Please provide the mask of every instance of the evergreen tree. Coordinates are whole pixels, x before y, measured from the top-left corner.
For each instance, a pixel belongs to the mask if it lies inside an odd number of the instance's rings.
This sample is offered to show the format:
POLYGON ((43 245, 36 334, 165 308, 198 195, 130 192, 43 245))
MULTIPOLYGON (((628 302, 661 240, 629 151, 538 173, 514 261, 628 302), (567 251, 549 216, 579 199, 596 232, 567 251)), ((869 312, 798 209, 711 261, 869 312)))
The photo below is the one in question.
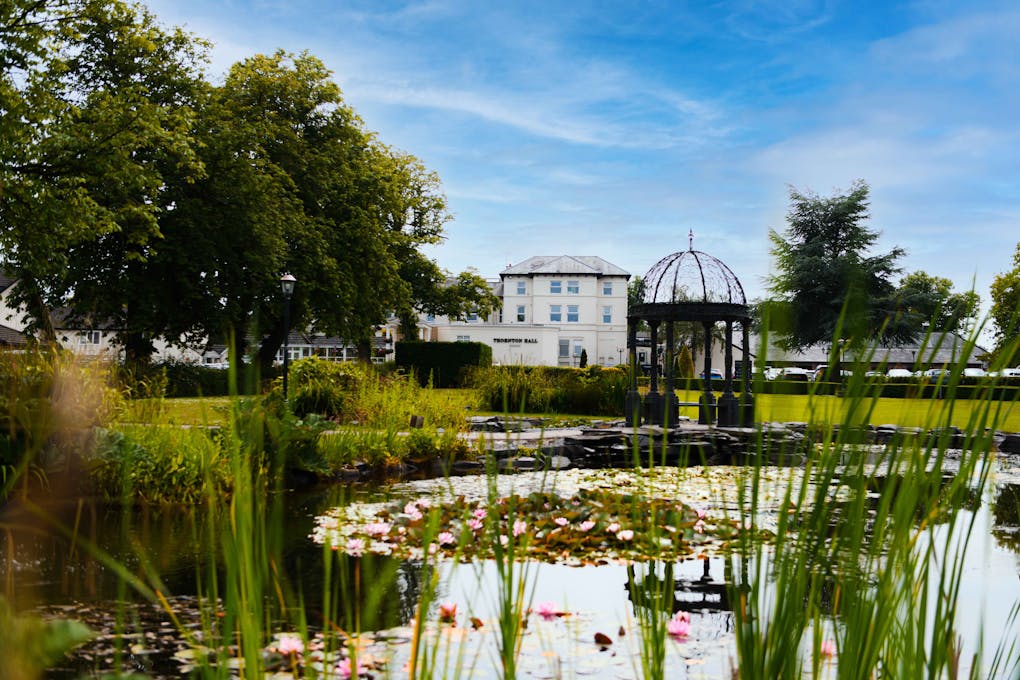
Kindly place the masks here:
POLYGON ((869 188, 862 180, 853 185, 848 193, 825 198, 790 188, 791 207, 787 216, 788 226, 783 236, 771 229, 772 255, 776 258, 777 272, 769 280, 769 289, 773 297, 771 304, 782 309, 771 317, 785 321, 777 331, 788 348, 799 348, 841 337, 857 344, 878 337, 892 342, 909 340, 912 334, 905 325, 895 323, 895 288, 890 279, 899 269, 896 262, 905 252, 897 246, 887 253, 871 255, 880 233, 867 228, 869 188))

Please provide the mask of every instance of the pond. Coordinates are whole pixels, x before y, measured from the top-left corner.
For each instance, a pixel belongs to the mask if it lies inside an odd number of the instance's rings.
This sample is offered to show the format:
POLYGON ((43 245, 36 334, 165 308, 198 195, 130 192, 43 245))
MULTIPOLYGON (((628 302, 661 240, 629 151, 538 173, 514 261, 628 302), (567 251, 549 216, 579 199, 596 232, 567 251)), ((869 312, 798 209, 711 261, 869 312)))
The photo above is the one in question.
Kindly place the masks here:
MULTIPOLYGON (((398 548, 360 545, 331 572, 322 563, 349 549, 361 529, 386 518, 396 520, 408 500, 428 498, 432 507, 454 502, 468 524, 475 499, 519 497, 553 486, 564 499, 603 498, 595 493, 636 493, 682 501, 679 523, 703 521, 719 531, 679 529, 667 558, 634 564, 628 551, 642 537, 620 538, 621 528, 594 551, 584 543, 596 528, 616 524, 616 515, 593 518, 592 529, 582 529, 589 515, 570 515, 568 504, 548 508, 548 522, 563 520, 575 543, 551 542, 560 527, 540 528, 542 511, 522 505, 535 537, 526 547, 542 559, 515 564, 525 608, 532 608, 521 642, 518 677, 642 678, 642 623, 650 606, 689 614, 689 630, 682 636, 666 635, 665 678, 729 678, 737 655, 733 595, 744 592, 768 552, 741 555, 732 528, 739 527, 740 468, 718 467, 642 471, 612 470, 500 475, 495 491, 484 476, 429 480, 378 487, 367 484, 285 496, 279 517, 279 567, 288 577, 287 609, 299 608, 313 635, 329 619, 345 631, 364 631, 360 655, 375 677, 400 677, 413 651, 414 621, 423 598, 428 603, 422 643, 449 677, 501 677, 498 648, 499 618, 507 578, 477 532, 466 543, 459 534, 456 551, 426 550, 443 527, 424 543, 417 536, 398 548), (331 593, 343 601, 333 615, 323 616, 323 597, 331 593), (343 530, 332 538, 324 538, 323 527, 343 530), (662 596, 649 604, 649 592, 662 596)), ((201 611, 199 597, 211 579, 210 556, 218 527, 203 510, 125 510, 77 503, 55 503, 46 509, 74 531, 58 536, 38 514, 12 504, 5 510, 1 575, 5 595, 16 609, 85 620, 100 636, 47 673, 52 678, 77 677, 108 669, 117 647, 115 630, 129 630, 122 665, 153 677, 178 677, 193 666, 178 626, 198 630, 201 611), (162 606, 113 604, 133 597, 115 563, 131 574, 161 581, 161 592, 182 623, 171 623, 162 606)), ((963 636, 962 665, 966 668, 982 636, 988 656, 1004 635, 1010 641, 1013 609, 1020 600, 1020 467, 1013 458, 1000 457, 985 495, 957 510, 957 522, 973 521, 973 535, 961 562, 956 630, 963 636)), ((798 483, 805 471, 798 468, 771 468, 764 475, 775 488, 759 497, 758 527, 776 531, 784 514, 782 484, 798 483)), ((935 542, 944 540, 945 526, 937 522, 926 537, 935 542)), ((767 599, 787 597, 773 588, 758 596, 767 599)), ((832 678, 839 656, 825 660, 832 678)), ((829 636, 836 622, 819 620, 829 636)), ((224 566, 220 560, 212 569, 222 577, 224 566)))

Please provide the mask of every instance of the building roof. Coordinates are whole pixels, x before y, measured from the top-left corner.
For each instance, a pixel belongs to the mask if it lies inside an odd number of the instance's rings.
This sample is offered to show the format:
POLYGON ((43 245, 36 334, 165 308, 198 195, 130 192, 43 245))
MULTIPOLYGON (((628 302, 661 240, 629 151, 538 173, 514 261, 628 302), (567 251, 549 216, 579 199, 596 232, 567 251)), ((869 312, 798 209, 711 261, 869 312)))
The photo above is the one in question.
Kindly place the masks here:
MULTIPOLYGON (((968 340, 962 336, 954 333, 932 332, 925 339, 896 346, 875 346, 873 353, 869 350, 861 356, 862 360, 872 364, 884 364, 891 367, 900 366, 909 367, 917 363, 924 366, 940 366, 953 364, 964 357, 963 352, 968 349, 968 340)), ((783 350, 775 343, 777 335, 770 335, 768 353, 764 358, 768 363, 787 364, 826 364, 830 356, 830 343, 809 346, 797 351, 783 350)), ((977 366, 982 364, 981 357, 989 351, 981 346, 975 344, 966 358, 967 365, 977 366)), ((856 353, 847 347, 843 355, 844 361, 851 362, 856 360, 856 353)), ((756 343, 760 349, 760 339, 756 343)))
POLYGON ((28 336, 12 328, 0 324, 0 346, 22 347, 28 344, 28 336))
POLYGON ((628 272, 597 256, 577 256, 561 255, 559 256, 533 256, 516 265, 510 265, 500 273, 501 278, 507 276, 515 275, 532 276, 542 274, 565 274, 630 277, 628 272))
POLYGON ((9 274, 10 273, 4 271, 0 271, 0 293, 4 292, 9 288, 15 283, 17 279, 9 274))

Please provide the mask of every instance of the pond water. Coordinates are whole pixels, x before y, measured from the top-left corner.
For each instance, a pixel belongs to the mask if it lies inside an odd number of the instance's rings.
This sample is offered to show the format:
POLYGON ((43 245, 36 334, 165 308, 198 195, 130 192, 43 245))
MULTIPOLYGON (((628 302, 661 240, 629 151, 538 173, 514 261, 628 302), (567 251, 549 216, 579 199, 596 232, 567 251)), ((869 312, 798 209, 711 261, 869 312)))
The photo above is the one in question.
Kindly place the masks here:
MULTIPOLYGON (((597 566, 527 563, 525 580, 530 603, 553 603, 558 616, 530 616, 521 651, 522 677, 640 678, 638 619, 642 589, 632 587, 654 578, 671 585, 673 610, 691 612, 691 635, 681 640, 667 639, 667 678, 728 678, 735 654, 732 608, 728 587, 740 579, 740 559, 706 550, 705 555, 663 564, 633 566, 610 559, 597 566), (595 644, 596 633, 608 637, 612 644, 595 644)), ((197 591, 196 578, 206 560, 208 531, 203 512, 175 510, 129 512, 85 504, 54 504, 46 509, 76 531, 74 540, 55 534, 41 517, 11 504, 4 510, 0 575, 4 594, 17 609, 82 619, 101 632, 111 628, 115 601, 130 595, 107 561, 95 557, 90 542, 136 574, 159 573, 174 604, 187 612, 197 591)), ((1020 598, 1019 466, 1003 458, 988 496, 975 509, 975 532, 963 563, 958 629, 964 637, 964 659, 968 659, 981 635, 987 652, 993 651, 1001 637, 1010 635, 1010 614, 1020 598)), ((457 604, 456 626, 432 627, 429 638, 437 650, 449 652, 449 664, 461 664, 460 677, 498 677, 495 644, 498 580, 493 561, 480 559, 470 563, 441 562, 436 598, 428 618, 437 619, 439 602, 457 604), (483 624, 477 629, 470 624, 473 616, 483 624)), ((367 651, 390 660, 387 666, 397 677, 410 652, 411 624, 422 589, 420 560, 367 555, 358 559, 360 629, 371 631, 367 651)), ((283 568, 304 593, 310 625, 317 626, 315 600, 324 590, 321 547, 310 540, 317 518, 334 508, 375 501, 393 494, 435 493, 435 482, 418 482, 381 490, 370 486, 288 495, 283 507, 283 568)), ((157 608, 131 611, 152 650, 140 652, 134 667, 156 677, 177 677, 182 667, 173 654, 180 645, 157 608)), ((94 645, 84 658, 80 654, 50 673, 50 677, 76 677, 102 666, 102 649, 94 645)), ((690 484, 689 493, 698 503, 709 503, 700 482, 690 484)), ((528 474, 503 478, 507 484, 527 485, 528 474)), ((714 484, 717 492, 728 470, 720 469, 714 484)))

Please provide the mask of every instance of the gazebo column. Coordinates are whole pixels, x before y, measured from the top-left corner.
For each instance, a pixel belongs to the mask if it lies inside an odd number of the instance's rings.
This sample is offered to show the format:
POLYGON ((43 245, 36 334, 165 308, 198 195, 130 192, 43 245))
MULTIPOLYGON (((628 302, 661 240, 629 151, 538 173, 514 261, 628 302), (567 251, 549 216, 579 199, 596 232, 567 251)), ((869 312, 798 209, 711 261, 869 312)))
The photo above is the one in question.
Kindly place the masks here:
POLYGON ((755 410, 754 397, 752 393, 752 376, 749 347, 750 337, 750 319, 745 318, 741 322, 743 347, 742 351, 743 379, 743 392, 741 397, 740 416, 740 425, 744 427, 753 427, 755 423, 755 410))
POLYGON ((704 392, 701 396, 699 410, 699 424, 714 424, 716 415, 716 401, 712 390, 711 369, 711 336, 712 324, 709 322, 703 322, 704 332, 704 351, 705 353, 703 374, 704 392))
POLYGON ((724 378, 724 393, 720 398, 718 406, 719 412, 718 425, 724 427, 734 427, 738 425, 739 419, 739 402, 733 392, 733 357, 732 353, 733 331, 733 323, 730 319, 725 324, 725 344, 724 353, 725 359, 724 378))
POLYGON ((675 368, 674 335, 675 325, 674 321, 668 321, 666 325, 665 375, 666 381, 664 400, 664 425, 668 427, 675 427, 678 422, 678 400, 675 393, 675 368))
POLYGON ((637 347, 636 339, 638 319, 628 318, 627 342, 630 373, 630 387, 625 398, 625 417, 631 425, 637 425, 641 423, 641 399, 639 391, 637 378, 638 374, 637 347))
POLYGON ((651 362, 649 391, 646 395, 644 401, 644 412, 645 422, 653 424, 663 424, 662 403, 662 398, 658 391, 658 330, 660 321, 649 321, 651 345, 651 362))

